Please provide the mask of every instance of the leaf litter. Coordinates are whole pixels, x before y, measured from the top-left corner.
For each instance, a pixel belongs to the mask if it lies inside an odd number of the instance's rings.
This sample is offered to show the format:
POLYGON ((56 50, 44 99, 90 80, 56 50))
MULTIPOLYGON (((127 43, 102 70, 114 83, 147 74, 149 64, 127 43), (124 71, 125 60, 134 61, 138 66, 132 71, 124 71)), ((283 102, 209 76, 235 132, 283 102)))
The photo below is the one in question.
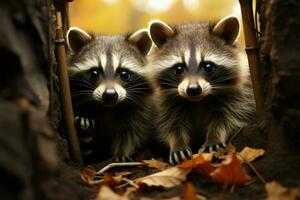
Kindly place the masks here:
MULTIPOLYGON (((86 183, 92 186, 100 186, 96 200, 117 199, 128 200, 130 195, 132 195, 145 188, 157 187, 166 189, 179 186, 181 185, 182 197, 173 197, 177 199, 206 199, 205 197, 197 193, 194 185, 187 178, 189 174, 194 173, 209 177, 212 182, 226 186, 231 185, 231 192, 236 185, 243 185, 248 184, 252 179, 245 169, 243 163, 248 164, 265 154, 264 149, 257 149, 246 147, 240 152, 236 152, 235 148, 231 143, 227 147, 227 154, 218 152, 194 154, 192 159, 183 162, 176 166, 172 166, 165 162, 153 158, 150 160, 143 160, 142 162, 112 163, 97 171, 91 167, 86 167, 81 170, 80 175, 81 179, 86 183), (143 170, 147 170, 151 173, 139 177, 135 177, 133 171, 122 171, 122 166, 123 168, 133 167, 131 168, 138 167, 143 170), (113 173, 112 169, 117 167, 121 170, 113 173), (218 163, 213 162, 217 159, 218 163)), ((150 199, 146 197, 140 197, 140 199, 150 199)), ((256 168, 252 165, 251 169, 256 168)), ((258 172, 254 172, 261 176, 258 172)))

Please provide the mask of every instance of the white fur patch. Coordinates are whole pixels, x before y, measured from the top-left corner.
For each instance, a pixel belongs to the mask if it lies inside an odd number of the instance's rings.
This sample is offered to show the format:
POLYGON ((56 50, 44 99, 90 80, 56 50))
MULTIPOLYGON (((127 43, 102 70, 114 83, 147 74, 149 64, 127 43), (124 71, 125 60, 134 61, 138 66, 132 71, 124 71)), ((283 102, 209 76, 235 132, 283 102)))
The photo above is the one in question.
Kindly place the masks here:
POLYGON ((231 68, 233 66, 235 66, 239 64, 237 60, 234 60, 222 55, 210 54, 206 54, 205 57, 205 61, 210 61, 218 65, 222 65, 226 67, 231 68))
POLYGON ((118 94, 119 98, 118 96, 118 102, 120 102, 124 100, 126 98, 127 94, 126 90, 120 85, 118 84, 114 84, 114 88, 118 94))
POLYGON ((120 64, 120 57, 118 55, 112 54, 112 65, 115 72, 120 64))
POLYGON ((88 70, 92 68, 97 67, 99 66, 99 62, 98 61, 96 58, 88 58, 82 62, 77 63, 73 64, 77 69, 74 69, 74 71, 83 71, 88 70))
POLYGON ((202 78, 198 78, 198 83, 202 89, 201 96, 203 96, 203 97, 208 95, 209 93, 210 95, 211 90, 211 86, 209 82, 208 82, 204 79, 202 78))
POLYGON ((182 58, 179 56, 175 55, 171 55, 169 56, 163 57, 163 58, 159 60, 155 60, 155 58, 153 58, 153 62, 149 62, 151 66, 147 67, 147 68, 151 69, 150 75, 152 71, 152 73, 158 73, 163 70, 173 67, 173 65, 177 63, 181 63, 182 62, 182 58))
POLYGON ((104 72, 105 70, 107 61, 107 57, 106 54, 101 54, 99 57, 101 65, 101 66, 103 69, 104 72))
POLYGON ((190 58, 190 53, 191 53, 189 49, 185 51, 184 54, 184 62, 188 65, 190 58))
POLYGON ((123 59, 121 64, 122 66, 123 67, 129 69, 129 70, 138 74, 144 75, 145 73, 145 71, 143 67, 137 64, 138 63, 133 60, 127 59, 123 59))
POLYGON ((186 90, 189 84, 189 80, 188 79, 184 79, 178 86, 178 91, 179 95, 184 96, 182 97, 187 97, 186 90))
POLYGON ((102 101, 102 95, 104 92, 106 88, 106 85, 104 84, 100 84, 94 91, 92 95, 92 96, 95 100, 102 101))
POLYGON ((197 48, 196 51, 196 60, 197 64, 200 64, 201 60, 201 52, 200 48, 197 48))

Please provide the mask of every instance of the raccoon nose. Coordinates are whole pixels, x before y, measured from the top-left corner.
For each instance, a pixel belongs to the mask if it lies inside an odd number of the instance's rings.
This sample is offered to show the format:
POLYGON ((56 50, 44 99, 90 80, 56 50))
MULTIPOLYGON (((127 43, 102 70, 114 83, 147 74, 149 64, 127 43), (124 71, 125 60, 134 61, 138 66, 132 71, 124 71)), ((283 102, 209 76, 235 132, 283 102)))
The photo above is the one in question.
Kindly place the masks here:
POLYGON ((113 102, 117 100, 118 99, 118 95, 115 89, 105 89, 104 93, 102 95, 102 99, 106 102, 113 102))
POLYGON ((186 91, 189 96, 196 96, 201 94, 202 90, 202 89, 198 83, 193 83, 189 85, 186 91))

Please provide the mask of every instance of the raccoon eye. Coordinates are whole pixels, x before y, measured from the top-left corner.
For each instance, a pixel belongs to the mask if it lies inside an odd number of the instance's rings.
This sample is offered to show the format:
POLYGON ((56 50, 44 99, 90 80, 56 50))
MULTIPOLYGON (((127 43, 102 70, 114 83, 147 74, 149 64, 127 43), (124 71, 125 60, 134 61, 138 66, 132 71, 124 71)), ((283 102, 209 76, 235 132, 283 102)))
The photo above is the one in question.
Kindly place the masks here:
POLYGON ((177 74, 182 74, 183 73, 185 69, 185 65, 183 63, 179 63, 174 65, 176 75, 177 74))
POLYGON ((125 70, 124 70, 120 72, 120 75, 119 75, 122 80, 127 81, 130 79, 130 72, 129 72, 125 70))
POLYGON ((208 63, 210 62, 206 63, 203 63, 203 68, 206 72, 210 73, 214 71, 215 69, 215 65, 212 63, 208 63))
POLYGON ((94 79, 98 77, 99 77, 100 73, 99 70, 95 69, 92 69, 90 73, 90 77, 94 79))

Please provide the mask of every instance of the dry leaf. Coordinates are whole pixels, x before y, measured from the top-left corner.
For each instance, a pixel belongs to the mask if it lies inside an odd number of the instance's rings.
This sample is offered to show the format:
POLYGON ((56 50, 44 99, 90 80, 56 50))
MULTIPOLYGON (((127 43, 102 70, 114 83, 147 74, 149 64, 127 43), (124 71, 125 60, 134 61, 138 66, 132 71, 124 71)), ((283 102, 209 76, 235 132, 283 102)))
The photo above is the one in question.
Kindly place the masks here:
POLYGON ((193 170, 194 171, 198 173, 203 175, 210 176, 210 172, 211 174, 216 168, 212 165, 210 161, 205 161, 205 162, 196 166, 193 170))
POLYGON ((226 148, 226 151, 228 155, 230 155, 234 153, 236 153, 236 149, 234 145, 231 143, 229 143, 226 148))
POLYGON ((300 198, 300 188, 287 188, 278 183, 274 181, 266 184, 265 187, 268 195, 267 200, 295 200, 298 198, 300 198))
POLYGON ((244 184, 250 181, 252 179, 251 178, 247 173, 241 164, 241 163, 237 157, 236 154, 232 154, 227 160, 223 161, 219 167, 211 173, 210 174, 210 175, 215 182, 229 184, 244 184))
POLYGON ((245 163, 246 162, 251 162, 256 159, 256 158, 264 155, 265 154, 265 150, 261 149, 256 149, 248 147, 245 147, 239 154, 239 155, 245 163))
POLYGON ((105 173, 107 174, 104 174, 103 179, 103 184, 108 185, 106 186, 112 187, 116 186, 120 184, 120 181, 119 181, 115 179, 109 174, 105 173))
POLYGON ((80 176, 83 181, 89 184, 93 184, 92 183, 95 177, 96 173, 96 172, 93 168, 89 167, 87 167, 83 168, 80 172, 80 176))
POLYGON ((182 189, 183 197, 183 199, 181 200, 197 200, 197 195, 196 190, 193 184, 189 182, 185 184, 182 189))
POLYGON ((136 179, 135 182, 139 184, 142 183, 143 183, 149 186, 162 186, 168 188, 178 185, 183 181, 185 180, 187 175, 190 171, 190 169, 181 169, 177 167, 173 167, 157 173, 156 173, 140 178, 136 179))
POLYGON ((100 188, 100 189, 97 196, 96 200, 129 200, 129 199, 127 195, 124 195, 122 196, 116 193, 107 186, 106 185, 102 185, 100 188))
POLYGON ((198 155, 198 156, 191 159, 192 160, 187 160, 176 166, 179 168, 184 169, 192 169, 198 165, 204 163, 206 160, 200 155, 198 155))
POLYGON ((161 170, 161 171, 166 169, 170 167, 170 165, 166 163, 159 160, 153 159, 153 158, 150 160, 143 160, 143 162, 147 164, 147 166, 161 170))
POLYGON ((208 161, 212 161, 213 157, 214 157, 214 153, 212 152, 210 153, 203 153, 195 154, 194 153, 193 158, 200 155, 204 158, 204 160, 208 161))
POLYGON ((215 167, 213 167, 210 161, 205 160, 202 156, 203 155, 198 155, 198 156, 193 158, 193 159, 185 161, 177 166, 178 167, 182 169, 193 169, 193 171, 194 171, 201 174, 209 176, 210 173, 215 170, 215 167))

